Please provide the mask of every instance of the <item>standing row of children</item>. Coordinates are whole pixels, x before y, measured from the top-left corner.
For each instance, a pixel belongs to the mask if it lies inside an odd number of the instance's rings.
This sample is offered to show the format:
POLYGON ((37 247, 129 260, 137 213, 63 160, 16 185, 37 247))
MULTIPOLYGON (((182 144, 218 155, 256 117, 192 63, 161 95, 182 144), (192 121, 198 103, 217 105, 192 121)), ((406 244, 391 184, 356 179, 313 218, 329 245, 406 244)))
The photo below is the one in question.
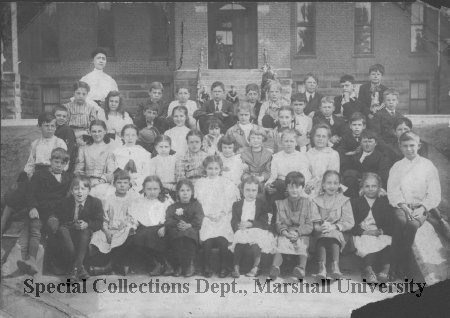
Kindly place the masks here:
MULTIPOLYGON (((212 248, 219 248, 219 277, 226 277, 230 271, 228 249, 234 251, 232 276, 238 277, 241 257, 250 252, 254 261, 248 276, 256 276, 260 268, 261 253, 274 254, 270 275, 274 279, 279 275, 284 253, 299 256, 292 272, 297 277, 304 277, 310 238, 316 252, 318 277, 340 277, 339 255, 348 240, 343 233, 352 233, 357 254, 365 260, 364 276, 368 281, 385 280, 404 276, 411 245, 418 227, 424 222, 427 213, 440 203, 439 177, 432 163, 418 154, 420 139, 411 130, 411 122, 396 112, 398 92, 381 87, 382 66, 376 65, 370 68, 370 104, 364 104, 365 85, 361 86, 359 100, 354 99, 352 76, 342 77, 343 96, 323 98, 317 108, 311 104, 319 93, 293 94, 291 106, 281 105, 281 85, 271 80, 266 87, 268 101, 258 102, 259 88, 255 83, 247 86, 248 101, 235 107, 224 99, 224 85, 216 81, 211 88, 213 98, 197 109, 195 102, 189 104, 189 92, 185 87, 178 90, 178 100, 166 109, 161 101, 163 85, 153 82, 149 102, 141 107, 132 124, 119 93, 112 90, 105 99, 105 121, 98 119, 98 113, 84 101, 90 86, 80 81, 75 86, 74 100, 55 109, 55 114, 43 114, 38 118, 43 137, 33 143, 22 188, 8 197, 6 211, 22 208, 27 211, 28 234, 21 239, 23 258, 18 265, 24 272, 35 272, 35 253, 41 227, 52 241, 68 254, 71 278, 81 279, 89 276, 83 264, 90 244, 104 254, 111 254, 112 263, 123 264, 130 246, 138 247, 141 255, 150 255, 154 262, 150 275, 194 275, 196 250, 200 241, 203 251, 204 276, 212 276, 212 248), (377 278, 373 265, 378 259, 383 264, 377 278), (329 272, 325 266, 327 250, 331 258, 329 272), (70 183, 72 196, 64 197, 70 183), (342 99, 339 111, 335 106, 338 97, 342 99), (201 130, 190 128, 195 121, 201 130), (68 183, 72 171, 76 177, 68 183)), ((317 79, 309 74, 304 81, 308 90, 317 79)))

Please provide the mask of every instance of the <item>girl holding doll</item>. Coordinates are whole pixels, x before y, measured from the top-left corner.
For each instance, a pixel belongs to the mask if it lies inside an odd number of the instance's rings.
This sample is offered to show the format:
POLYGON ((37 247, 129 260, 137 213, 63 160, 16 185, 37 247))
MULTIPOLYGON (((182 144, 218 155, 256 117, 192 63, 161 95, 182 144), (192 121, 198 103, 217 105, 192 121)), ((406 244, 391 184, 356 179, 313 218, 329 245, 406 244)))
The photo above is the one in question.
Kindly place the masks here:
POLYGON ((231 227, 232 209, 233 203, 240 198, 239 191, 235 184, 228 179, 219 175, 223 167, 223 162, 219 156, 209 156, 204 160, 203 165, 206 172, 206 178, 198 179, 195 185, 195 196, 201 204, 203 208, 205 217, 200 230, 200 239, 203 243, 204 249, 204 264, 205 268, 204 273, 204 277, 210 277, 213 273, 211 266, 212 249, 215 247, 219 248, 219 262, 220 266, 219 277, 223 278, 227 276, 229 272, 228 259, 229 255, 228 246, 233 239, 233 232, 231 227))
POLYGON ((355 222, 354 221, 351 203, 349 198, 343 195, 340 185, 340 176, 338 172, 334 170, 329 170, 324 173, 322 181, 321 191, 318 196, 313 198, 313 213, 320 215, 320 220, 314 220, 314 228, 316 241, 316 250, 318 258, 318 271, 316 275, 317 279, 325 279, 327 276, 326 264, 327 260, 327 252, 331 257, 330 261, 331 265, 330 277, 334 278, 340 278, 342 274, 339 267, 339 256, 346 243, 343 233, 353 228, 355 222))
POLYGON ((185 277, 193 276, 195 272, 194 259, 197 254, 199 239, 199 231, 202 225, 204 216, 203 209, 198 200, 194 198, 194 187, 191 181, 185 179, 179 181, 176 186, 177 202, 168 207, 166 214, 166 220, 165 225, 167 229, 167 233, 171 246, 173 246, 176 258, 176 263, 174 276, 179 277, 183 272, 185 277))
POLYGON ((392 240, 391 236, 393 219, 393 209, 390 205, 386 196, 380 196, 382 182, 380 176, 374 173, 366 173, 362 175, 360 197, 352 199, 351 202, 355 222, 355 226, 352 230, 353 238, 353 242, 356 249, 356 254, 363 259, 364 265, 362 278, 370 283, 381 282, 387 282, 389 278, 390 262, 390 247, 392 240), (381 271, 377 275, 374 270, 377 262, 379 263, 381 271))
POLYGON ((144 179, 143 186, 144 196, 134 201, 130 208, 130 214, 135 221, 136 233, 134 237, 133 242, 141 251, 143 255, 150 256, 154 259, 154 266, 149 276, 168 275, 173 275, 173 269, 167 259, 167 243, 165 225, 167 207, 173 203, 172 199, 163 191, 163 186, 161 180, 156 176, 149 176, 144 179))

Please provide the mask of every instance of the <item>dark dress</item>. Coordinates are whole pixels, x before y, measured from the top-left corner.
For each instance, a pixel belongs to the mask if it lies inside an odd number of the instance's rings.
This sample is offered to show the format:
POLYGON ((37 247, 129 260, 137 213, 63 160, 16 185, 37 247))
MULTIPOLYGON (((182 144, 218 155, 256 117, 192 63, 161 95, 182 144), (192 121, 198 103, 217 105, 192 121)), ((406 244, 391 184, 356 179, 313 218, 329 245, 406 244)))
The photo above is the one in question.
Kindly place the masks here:
POLYGON ((168 207, 166 214, 166 223, 165 221, 166 230, 169 240, 173 240, 177 239, 181 237, 185 237, 194 240, 197 244, 199 241, 199 231, 201 227, 204 216, 203 208, 199 202, 195 199, 188 203, 177 202, 168 207), (182 220, 192 225, 192 227, 187 229, 183 231, 178 229, 177 225, 181 219, 182 220), (180 216, 176 214, 176 209, 183 209, 183 215, 180 216))

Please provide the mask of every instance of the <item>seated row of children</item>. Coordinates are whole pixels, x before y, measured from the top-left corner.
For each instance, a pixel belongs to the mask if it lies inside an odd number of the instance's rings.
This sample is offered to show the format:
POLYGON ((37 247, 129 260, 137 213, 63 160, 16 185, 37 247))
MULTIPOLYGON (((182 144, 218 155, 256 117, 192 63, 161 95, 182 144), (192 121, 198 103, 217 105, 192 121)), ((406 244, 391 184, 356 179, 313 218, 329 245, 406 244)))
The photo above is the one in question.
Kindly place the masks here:
MULTIPOLYGON (((89 242, 87 235, 77 231, 89 228, 89 222, 76 222, 81 211, 87 210, 85 203, 80 206, 73 201, 80 202, 84 200, 90 187, 94 188, 90 192, 93 197, 102 197, 103 204, 91 199, 96 203, 89 203, 97 216, 90 227, 92 231, 102 228, 99 216, 103 214, 100 210, 110 211, 121 205, 113 200, 117 193, 123 192, 137 195, 135 191, 128 191, 128 186, 133 185, 136 191, 140 186, 138 167, 141 171, 145 171, 139 163, 132 159, 123 159, 124 165, 123 169, 130 174, 126 182, 122 182, 118 190, 117 178, 112 192, 104 191, 111 187, 110 183, 113 179, 113 173, 116 169, 119 156, 114 156, 104 142, 106 131, 105 123, 97 120, 91 123, 90 132, 93 139, 93 144, 81 148, 76 164, 75 172, 79 175, 84 175, 90 177, 83 182, 78 182, 78 190, 74 191, 71 203, 61 207, 55 208, 56 204, 48 203, 54 198, 62 199, 61 194, 65 192, 60 190, 59 185, 67 186, 65 175, 62 171, 68 155, 63 156, 52 154, 50 168, 46 164, 35 161, 39 158, 33 155, 36 171, 31 179, 31 194, 42 192, 36 196, 42 199, 35 199, 34 208, 29 209, 28 218, 34 222, 29 223, 30 231, 30 236, 24 239, 30 241, 30 246, 37 246, 31 243, 32 240, 36 241, 39 231, 35 230, 40 227, 40 222, 36 222, 36 215, 41 208, 44 212, 42 219, 43 223, 49 225, 50 233, 60 233, 61 238, 60 242, 64 242, 65 246, 64 250, 69 251, 73 260, 72 274, 76 277, 81 278, 86 277, 87 273, 82 265, 87 249, 75 249, 74 246, 80 246, 79 242, 89 242), (68 222, 74 226, 64 230, 64 226, 61 231, 54 219, 48 211, 62 212, 68 214, 62 218, 69 218, 68 222), (45 179, 48 184, 48 188, 42 187, 45 179), (55 158, 61 161, 54 164, 55 158), (56 192, 52 187, 59 188, 56 192), (74 245, 73 240, 79 243, 74 245), (39 207, 40 201, 43 207, 39 207), (100 187, 105 188, 100 191, 100 187), (40 177, 44 179, 39 181, 40 177), (83 183, 84 187, 79 185, 83 183)), ((264 152, 262 145, 265 135, 263 130, 255 128, 249 133, 250 147, 244 149, 241 153, 243 158, 251 158, 245 173, 250 174, 249 178, 255 181, 255 189, 261 188, 261 183, 266 180, 266 189, 271 188, 273 183, 276 189, 277 180, 279 188, 286 189, 289 197, 291 195, 290 187, 291 179, 286 179, 292 171, 296 171, 301 181, 296 181, 297 188, 301 187, 301 192, 312 199, 309 204, 315 203, 319 212, 323 209, 325 218, 331 222, 312 226, 318 233, 334 233, 332 244, 327 240, 321 240, 317 246, 319 258, 319 267, 318 274, 324 273, 324 255, 323 251, 329 249, 333 250, 331 274, 338 276, 340 272, 337 257, 345 242, 342 235, 333 231, 344 232, 350 230, 353 226, 353 215, 347 204, 345 209, 340 205, 348 201, 341 193, 339 198, 331 196, 340 188, 340 181, 338 172, 330 172, 330 166, 337 163, 337 167, 334 171, 339 170, 339 157, 335 151, 328 146, 331 134, 329 126, 321 123, 313 128, 312 138, 314 147, 309 150, 305 155, 295 150, 297 134, 295 130, 285 130, 280 138, 282 150, 274 155, 270 166, 271 153, 267 150, 266 155, 269 159, 269 163, 263 162, 264 152), (342 222, 336 226, 331 226, 330 223, 342 222), (322 197, 328 193, 331 198, 322 197), (336 209, 341 212, 336 216, 336 209), (266 170, 270 167, 270 173, 266 170), (333 159, 331 154, 335 154, 333 159), (327 192, 328 188, 332 189, 327 192)), ((232 170, 224 168, 222 159, 227 152, 233 156, 237 142, 232 138, 222 138, 218 148, 223 152, 221 156, 214 155, 206 160, 207 155, 202 149, 202 134, 194 130, 189 132, 187 137, 188 149, 185 155, 175 159, 175 182, 188 179, 194 184, 196 196, 203 208, 205 217, 199 228, 199 239, 203 244, 205 259, 209 261, 212 248, 218 247, 222 266, 219 276, 226 276, 229 272, 226 262, 229 243, 233 242, 234 237, 231 229, 242 229, 246 227, 240 223, 250 224, 235 219, 233 224, 231 217, 233 209, 232 205, 239 197, 239 191, 237 191, 236 183, 219 174, 223 171, 224 175, 232 170), (206 179, 202 171, 206 171, 206 179), (224 145, 230 146, 225 150, 224 145)), ((416 230, 423 223, 424 211, 428 211, 438 205, 440 200, 440 187, 436 169, 428 160, 416 155, 420 144, 418 137, 408 131, 400 137, 400 148, 405 158, 395 164, 390 173, 398 173, 393 182, 388 182, 388 193, 389 200, 394 207, 400 207, 394 214, 394 223, 398 228, 395 233, 399 234, 394 245, 397 249, 395 255, 404 255, 405 244, 411 245, 416 230), (422 181, 413 183, 408 181, 410 177, 422 181), (424 166, 419 169, 415 169, 417 165, 424 166), (415 176, 414 174, 421 174, 424 170, 424 174, 415 176), (390 192, 390 183, 393 184, 390 192), (392 192, 392 199, 389 197, 392 192)), ((146 230, 140 235, 138 230, 133 242, 138 246, 152 250, 152 255, 158 260, 152 272, 154 274, 161 274, 163 266, 170 273, 170 263, 164 253, 166 243, 156 244, 158 238, 164 237, 164 230, 159 229, 155 231, 146 230), (154 249, 158 250, 155 255, 154 249)), ((298 244, 299 232, 295 233, 290 227, 296 223, 288 220, 287 230, 282 229, 279 224, 282 213, 280 211, 288 207, 292 210, 301 210, 298 205, 293 205, 286 200, 284 205, 280 205, 280 200, 284 199, 284 190, 278 191, 280 197, 274 200, 276 208, 272 213, 277 216, 272 218, 275 222, 274 232, 283 236, 294 242, 294 250, 303 251, 306 244, 298 244)), ((145 201, 135 207, 135 212, 130 212, 130 216, 134 217, 134 224, 140 224, 146 226, 160 226, 162 217, 165 213, 165 208, 159 207, 154 210, 158 212, 153 213, 150 202, 145 201)), ((161 193, 165 193, 171 189, 156 177, 159 173, 147 173, 153 177, 143 179, 142 188, 146 196, 154 201, 161 193), (147 188, 149 179, 154 181, 151 187, 147 188)), ((124 149, 124 156, 131 153, 131 149, 135 148, 137 129, 131 124, 122 131, 125 143, 119 150, 124 149)), ((170 143, 170 137, 162 135, 158 140, 157 146, 158 156, 150 160, 143 157, 137 156, 142 164, 150 162, 150 167, 153 160, 159 156, 164 157, 169 157, 170 143)), ((53 138, 55 119, 49 114, 45 114, 39 117, 43 138, 53 138), (53 127, 48 129, 46 123, 53 127)), ((274 243, 270 243, 270 235, 259 233, 250 235, 237 235, 243 240, 257 239, 260 248, 267 252, 274 243)), ((101 247, 105 242, 112 245, 112 236, 108 234, 95 234, 91 242, 100 241, 97 245, 100 251, 108 251, 107 247, 101 247)), ((271 271, 271 277, 277 276, 281 259, 276 253, 271 271)), ((33 266, 26 260, 27 248, 23 248, 24 260, 19 266, 28 272, 33 266)), ((397 265, 393 273, 401 273, 405 266, 401 264, 408 258, 403 257, 395 260, 397 265)), ((296 276, 304 275, 304 259, 300 258, 299 263, 295 268, 296 276)), ((230 245, 235 248, 236 259, 234 263, 237 267, 243 249, 238 245, 230 245)), ((286 252, 289 248, 282 248, 287 242, 283 239, 277 239, 277 248, 286 252)), ((369 271, 367 266, 364 276, 374 280, 373 272, 369 271)), ((211 270, 205 261, 205 276, 211 276, 211 270)), ((112 219, 109 211, 102 219, 114 222, 114 216, 112 219)), ((192 269, 192 260, 187 268, 185 268, 185 272, 191 275, 192 269)), ((259 257, 255 257, 255 264, 251 272, 255 274, 259 257)), ((124 230, 123 225, 114 225, 110 228, 124 230)), ((172 187, 180 198, 180 187, 172 187)), ((193 250, 183 245, 178 250, 193 250)), ((375 178, 377 187, 381 188, 379 178, 375 178)), ((168 196, 164 195, 167 200, 167 205, 172 199, 168 196)), ((29 255, 33 255, 35 249, 30 248, 29 255)), ((159 164, 168 163, 163 157, 159 164)), ((373 222, 365 216, 362 221, 373 222)), ((297 223, 305 221, 306 216, 301 218, 297 223)), ((164 165, 160 171, 167 173, 164 165)), ((363 210, 367 208, 366 204, 361 204, 363 210)), ((249 250, 257 256, 254 248, 249 250)), ((235 266, 233 276, 238 274, 235 266)), ((308 234, 308 229, 299 231, 308 234)), ((181 266, 175 271, 179 274, 181 266)), ((385 275, 381 274, 380 279, 384 279, 385 275)), ((366 211, 353 213, 361 213, 363 216, 366 211)), ((126 242, 121 235, 122 243, 126 242)), ((60 154, 64 149, 58 149, 60 154)), ((244 198, 246 192, 244 183, 244 198)), ((370 228, 367 233, 373 233, 370 228)), ((39 152, 47 151, 43 148, 39 152)), ((187 225, 180 225, 180 227, 187 227, 187 225)), ((370 208, 372 202, 367 204, 370 208)), ((28 209, 33 205, 28 204, 28 209)), ((151 158, 148 153, 147 158, 151 158)), ((123 211, 119 215, 124 215, 123 211)), ((267 207, 264 203, 262 206, 267 207)), ((128 258, 118 257, 122 259, 128 258)))

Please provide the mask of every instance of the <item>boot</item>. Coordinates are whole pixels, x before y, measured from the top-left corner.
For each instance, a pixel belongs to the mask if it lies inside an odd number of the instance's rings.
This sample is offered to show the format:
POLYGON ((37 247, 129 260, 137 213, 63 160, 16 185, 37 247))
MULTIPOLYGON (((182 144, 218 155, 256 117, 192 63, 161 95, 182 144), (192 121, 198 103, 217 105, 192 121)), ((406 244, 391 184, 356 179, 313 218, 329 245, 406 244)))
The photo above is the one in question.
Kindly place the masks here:
POLYGON ((302 268, 298 266, 296 266, 295 268, 294 266, 293 272, 293 276, 297 278, 297 279, 301 279, 305 277, 305 270, 302 268))
POLYGON ((83 265, 82 265, 78 268, 77 273, 77 280, 89 279, 89 275, 85 269, 83 265))
POLYGON ((195 272, 195 267, 193 262, 191 262, 186 270, 185 275, 184 273, 184 277, 190 277, 194 275, 196 271, 195 272))
POLYGON ((363 270, 363 279, 365 279, 367 283, 376 283, 377 281, 377 277, 375 273, 372 268, 372 267, 369 266, 363 270))
POLYGON ((165 263, 165 269, 163 273, 163 276, 172 276, 174 274, 174 270, 171 264, 166 260, 165 263))
POLYGON ((220 271, 218 276, 220 277, 218 278, 226 278, 228 276, 229 272, 226 268, 222 268, 221 271, 220 271))
POLYGON ((318 265, 318 271, 316 275, 315 275, 317 279, 321 280, 322 279, 326 279, 327 275, 326 267, 324 262, 319 262, 318 265))
POLYGON ((155 262, 155 265, 153 269, 149 274, 151 276, 160 276, 163 270, 163 266, 158 262, 155 262))
POLYGON ((173 277, 180 277, 182 272, 182 270, 181 266, 177 266, 173 274, 173 277))
POLYGON ((258 273, 259 269, 259 267, 258 266, 254 266, 245 276, 250 277, 256 277, 258 273))
POLYGON ((240 270, 239 265, 235 265, 234 268, 234 269, 231 275, 234 278, 239 278, 240 276, 240 270))
POLYGON ((330 276, 335 279, 338 279, 342 277, 343 276, 339 268, 339 262, 337 261, 333 261, 331 264, 331 271, 330 276))

